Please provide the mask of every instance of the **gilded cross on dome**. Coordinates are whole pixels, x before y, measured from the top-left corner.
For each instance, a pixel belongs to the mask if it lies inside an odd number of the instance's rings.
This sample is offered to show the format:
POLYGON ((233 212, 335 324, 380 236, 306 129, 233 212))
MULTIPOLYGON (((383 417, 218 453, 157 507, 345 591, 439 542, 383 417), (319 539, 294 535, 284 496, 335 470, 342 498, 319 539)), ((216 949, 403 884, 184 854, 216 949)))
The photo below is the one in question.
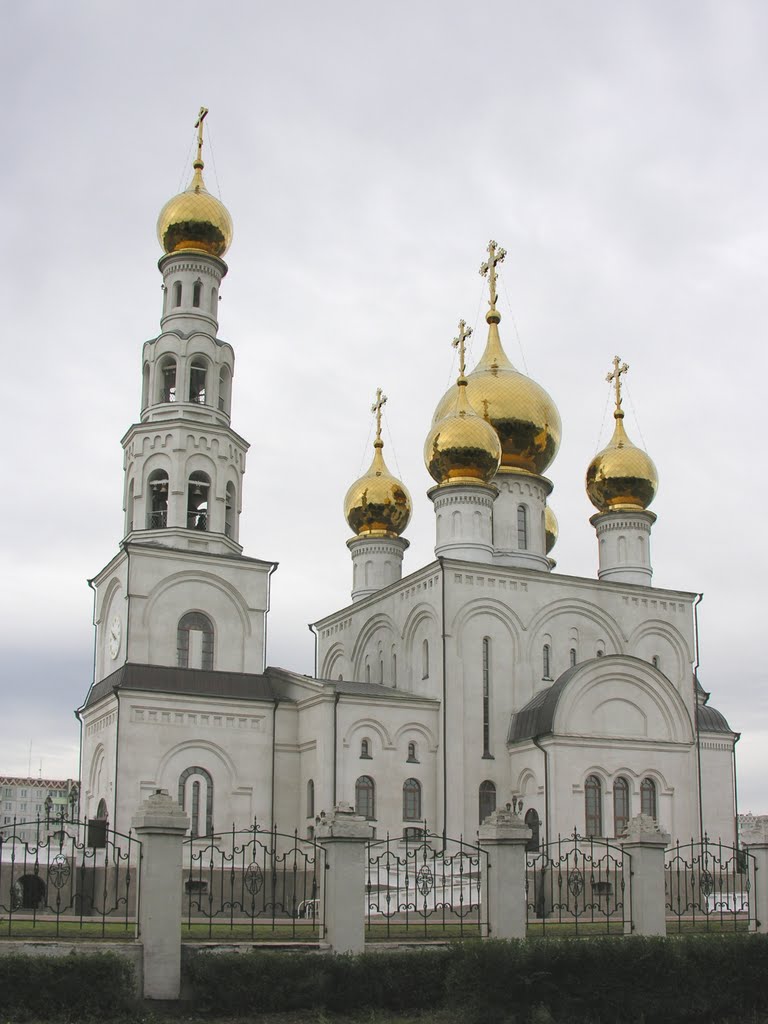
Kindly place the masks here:
POLYGON ((195 126, 198 130, 197 141, 197 155, 195 165, 199 163, 202 167, 203 128, 203 122, 209 111, 206 107, 201 106, 195 126))
POLYGON ((496 270, 496 266, 503 261, 506 255, 506 251, 502 247, 497 247, 497 243, 493 240, 490 240, 487 249, 489 256, 488 260, 481 265, 480 270, 481 276, 488 277, 489 281, 490 298, 489 303, 491 310, 496 310, 497 295, 496 284, 497 277, 496 270))
POLYGON ((606 377, 607 382, 614 384, 615 392, 616 412, 621 412, 621 376, 627 372, 629 368, 626 363, 621 363, 620 357, 615 356, 613 360, 613 372, 608 374, 606 377))
POLYGON ((472 328, 467 326, 462 318, 459 322, 459 332, 457 337, 453 339, 452 346, 458 349, 459 355, 459 372, 462 379, 465 375, 465 342, 472 334, 472 328))
POLYGON ((371 412, 375 413, 376 417, 376 442, 381 442, 381 415, 383 407, 387 401, 387 396, 383 394, 381 388, 377 388, 376 397, 375 401, 371 408, 371 412))

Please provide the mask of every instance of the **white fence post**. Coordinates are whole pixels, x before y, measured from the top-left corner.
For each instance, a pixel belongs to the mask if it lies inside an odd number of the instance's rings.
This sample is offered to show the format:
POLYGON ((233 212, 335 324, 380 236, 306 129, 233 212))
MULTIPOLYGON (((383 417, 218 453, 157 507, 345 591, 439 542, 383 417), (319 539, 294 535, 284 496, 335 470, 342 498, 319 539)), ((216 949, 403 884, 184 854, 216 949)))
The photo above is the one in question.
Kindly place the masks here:
POLYGON ((741 834, 742 845, 747 848, 750 855, 748 867, 751 888, 749 916, 755 931, 763 934, 768 933, 768 816, 762 815, 744 828, 741 834))
POLYGON ((623 850, 630 856, 630 915, 633 934, 649 936, 666 936, 665 855, 671 837, 658 826, 652 817, 642 814, 631 818, 620 841, 623 850))
POLYGON ((485 819, 479 830, 479 846, 488 855, 482 858, 481 901, 483 908, 483 936, 506 939, 526 937, 526 845, 533 832, 508 804, 506 810, 498 809, 485 819))
POLYGON ((338 953, 363 953, 365 942, 365 863, 366 846, 371 836, 371 826, 367 820, 357 815, 349 804, 340 802, 330 816, 322 816, 316 828, 316 840, 325 850, 326 869, 321 884, 326 941, 332 951, 338 953))
POLYGON ((144 998, 174 1000, 179 998, 181 971, 182 868, 182 843, 189 826, 189 818, 165 790, 157 790, 142 805, 132 820, 132 826, 142 845, 139 897, 140 902, 139 917, 140 935, 144 951, 144 998))

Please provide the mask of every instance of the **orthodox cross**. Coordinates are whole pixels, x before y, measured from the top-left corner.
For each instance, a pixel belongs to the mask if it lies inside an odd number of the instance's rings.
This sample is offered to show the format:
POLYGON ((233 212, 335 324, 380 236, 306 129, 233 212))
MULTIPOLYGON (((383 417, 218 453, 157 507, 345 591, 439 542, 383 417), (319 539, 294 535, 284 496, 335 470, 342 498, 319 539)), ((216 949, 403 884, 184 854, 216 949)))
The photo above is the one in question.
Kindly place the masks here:
POLYGON ((383 394, 381 388, 377 388, 376 399, 370 410, 376 415, 376 441, 381 441, 381 415, 383 407, 387 401, 387 396, 383 394))
POLYGON ((492 239, 488 245, 489 259, 481 265, 480 272, 481 276, 489 278, 490 299, 489 304, 491 309, 495 311, 497 298, 496 281, 497 277, 496 270, 496 266, 503 261, 506 255, 506 251, 500 247, 497 248, 497 243, 492 239))
POLYGON ((606 377, 607 382, 614 383, 615 391, 616 410, 621 410, 621 376, 627 372, 629 368, 626 363, 621 364, 620 357, 615 356, 613 360, 613 372, 608 374, 606 377))
POLYGON ((461 377, 465 377, 465 342, 472 334, 472 328, 467 326, 462 318, 459 322, 459 332, 457 337, 453 339, 452 346, 458 349, 459 355, 459 372, 461 377))
POLYGON ((207 108, 201 106, 195 126, 198 130, 197 141, 197 162, 201 162, 202 158, 203 136, 203 123, 205 118, 209 112, 207 108))

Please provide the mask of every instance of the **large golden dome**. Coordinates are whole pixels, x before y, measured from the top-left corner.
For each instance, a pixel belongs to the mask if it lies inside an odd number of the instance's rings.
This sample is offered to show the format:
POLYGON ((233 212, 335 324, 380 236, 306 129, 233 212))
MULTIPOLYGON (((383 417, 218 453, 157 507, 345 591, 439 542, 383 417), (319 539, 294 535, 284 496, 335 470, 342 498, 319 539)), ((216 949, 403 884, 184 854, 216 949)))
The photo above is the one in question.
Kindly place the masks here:
MULTIPOLYGON (((492 307, 485 316, 489 326, 487 346, 479 362, 467 378, 467 398, 474 411, 493 425, 501 444, 501 472, 525 472, 540 474, 551 464, 557 452, 561 437, 561 422, 557 408, 547 392, 537 383, 514 368, 502 348, 498 328, 500 317, 499 311, 492 307)), ((434 425, 445 417, 455 399, 455 388, 451 388, 439 402, 433 420, 434 425)))
POLYGON ((217 257, 222 257, 231 245, 233 234, 233 225, 230 215, 225 206, 206 190, 202 175, 204 165, 200 155, 202 144, 202 132, 198 137, 198 155, 193 164, 194 172, 192 180, 188 188, 168 201, 161 210, 157 224, 157 232, 159 243, 166 253, 191 250, 204 252, 217 257))
POLYGON ((411 517, 411 498, 405 486, 389 472, 382 454, 383 442, 379 435, 374 442, 374 456, 370 467, 364 476, 351 485, 345 497, 344 509, 347 522, 354 533, 360 537, 397 537, 404 531, 411 517))
POLYGON ((434 424, 425 441, 424 458, 427 469, 439 485, 460 484, 487 485, 498 471, 501 458, 501 447, 498 436, 492 426, 474 411, 467 398, 468 381, 462 376, 440 404, 448 407, 442 418, 434 424))
POLYGON ((634 445, 628 438, 623 424, 624 412, 618 407, 614 413, 616 424, 610 444, 594 457, 588 468, 586 478, 586 490, 591 501, 600 512, 645 510, 652 503, 658 488, 658 475, 655 465, 648 454, 634 445))

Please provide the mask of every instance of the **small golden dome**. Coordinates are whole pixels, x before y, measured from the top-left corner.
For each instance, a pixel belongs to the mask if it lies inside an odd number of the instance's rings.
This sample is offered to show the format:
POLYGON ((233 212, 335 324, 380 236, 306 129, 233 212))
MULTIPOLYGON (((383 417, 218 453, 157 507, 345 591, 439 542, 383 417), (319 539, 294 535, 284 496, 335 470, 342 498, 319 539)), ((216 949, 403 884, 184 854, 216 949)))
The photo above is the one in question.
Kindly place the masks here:
POLYGON ((644 510, 652 503, 658 488, 658 477, 656 467, 648 454, 634 445, 629 439, 623 425, 624 412, 618 407, 614 414, 616 422, 614 432, 609 445, 596 455, 590 463, 586 477, 586 489, 591 502, 601 512, 626 510, 631 511, 644 510))
POLYGON ((404 485, 389 472, 382 455, 383 443, 381 436, 381 413, 387 399, 379 387, 372 410, 376 416, 376 431, 373 462, 367 472, 348 489, 345 499, 345 517, 350 527, 358 537, 397 537, 404 531, 410 519, 412 506, 410 496, 404 485))
MULTIPOLYGON (((487 346, 477 366, 467 377, 467 398, 473 410, 493 426, 501 443, 501 471, 541 474, 552 462, 557 452, 561 437, 561 422, 557 408, 547 392, 537 383, 514 368, 502 348, 498 328, 501 317, 497 309, 493 308, 485 315, 489 328, 487 346)), ((451 388, 439 402, 433 420, 434 425, 446 416, 455 398, 455 389, 451 388)))
POLYGON ((467 399, 468 381, 461 375, 457 383, 440 403, 445 410, 443 416, 434 424, 425 441, 424 456, 426 468, 439 485, 460 484, 487 485, 498 471, 501 458, 501 446, 496 432, 490 424, 475 412, 467 399))
POLYGON ((232 220, 225 206, 205 189, 202 175, 203 163, 200 158, 194 161, 194 174, 188 189, 170 199, 161 210, 157 224, 157 232, 159 243, 166 253, 190 250, 203 252, 222 258, 231 244, 233 235, 232 220))
POLYGON ((557 519, 551 506, 547 505, 545 509, 545 541, 546 553, 549 554, 557 541, 559 530, 557 519))

